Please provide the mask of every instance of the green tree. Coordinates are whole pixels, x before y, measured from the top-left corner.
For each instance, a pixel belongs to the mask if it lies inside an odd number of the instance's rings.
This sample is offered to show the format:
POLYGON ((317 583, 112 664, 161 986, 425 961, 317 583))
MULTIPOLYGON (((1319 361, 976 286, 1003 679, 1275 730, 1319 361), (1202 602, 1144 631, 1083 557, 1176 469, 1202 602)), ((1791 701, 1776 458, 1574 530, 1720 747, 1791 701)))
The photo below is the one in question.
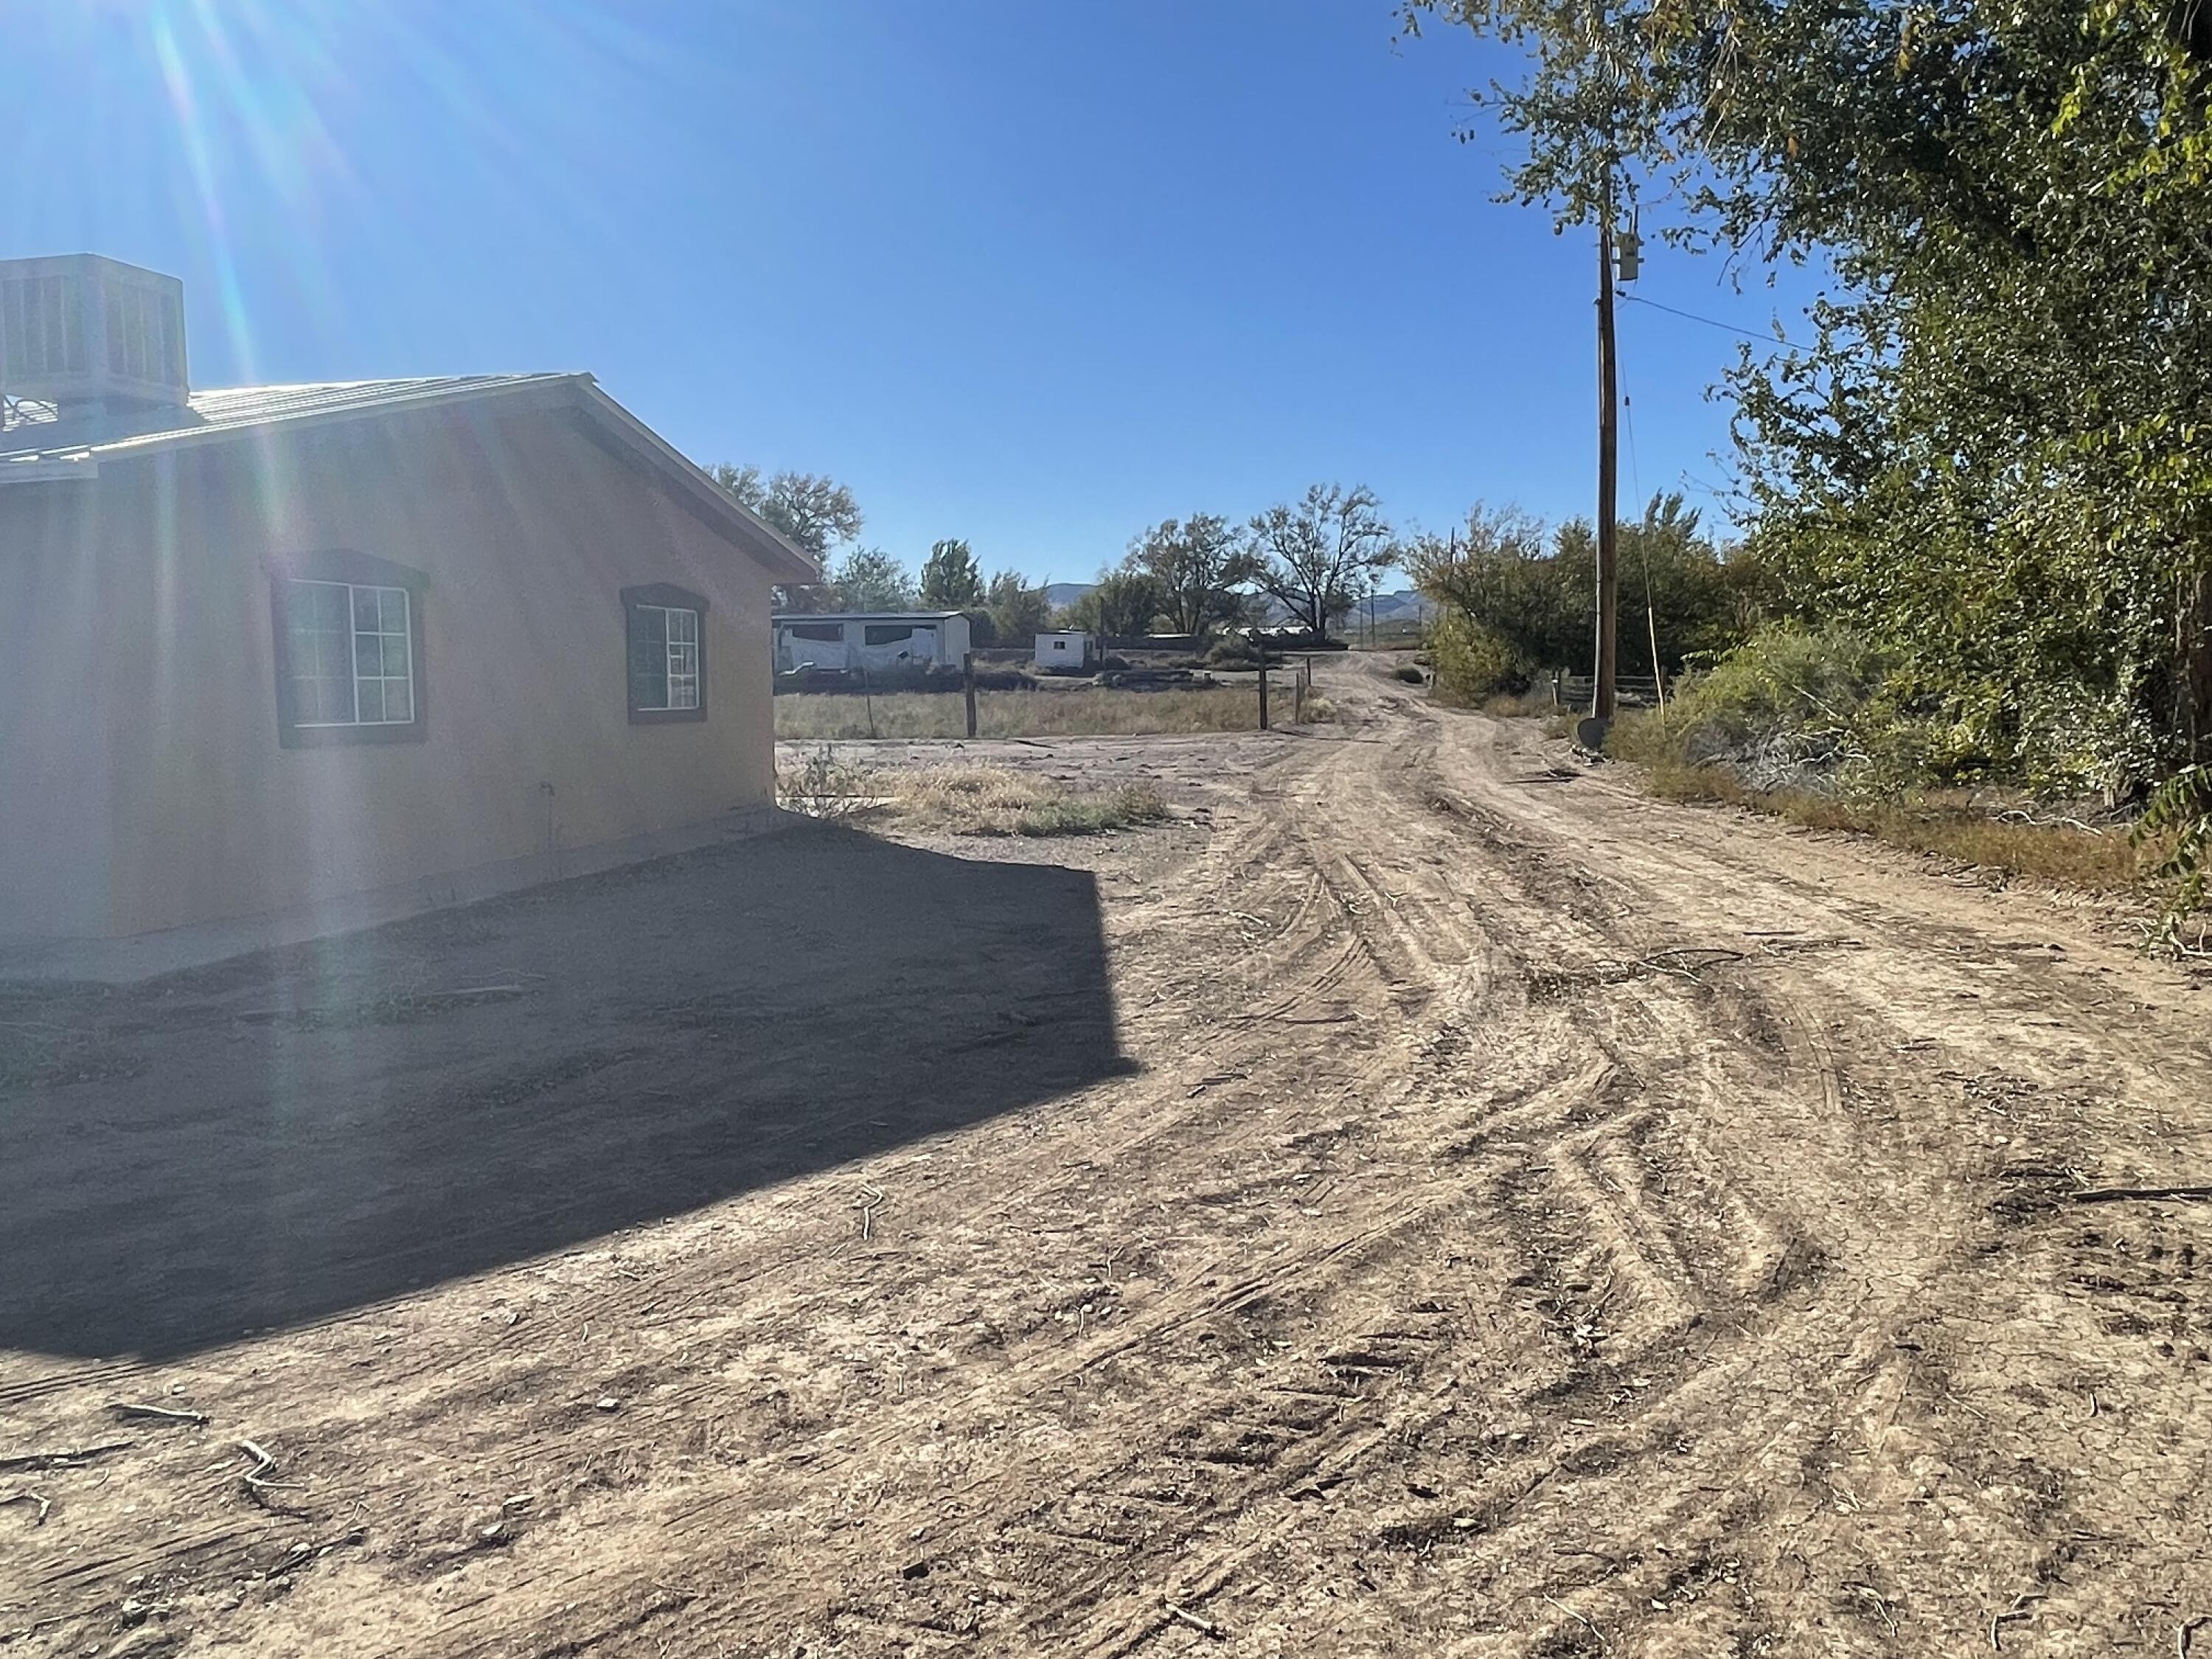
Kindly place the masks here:
POLYGON ((1247 551, 1253 563, 1253 580, 1316 636, 1325 636, 1331 623, 1343 617, 1376 587, 1381 571, 1398 562, 1401 555, 1374 493, 1366 488, 1316 484, 1297 502, 1276 505, 1250 521, 1247 551))
POLYGON ((1060 621, 1063 627, 1085 630, 1107 637, 1130 637, 1151 632, 1164 607, 1164 596, 1157 580, 1146 572, 1123 569, 1103 572, 1097 585, 1063 612, 1060 621))
POLYGON ((848 553, 839 563, 830 584, 836 610, 850 612, 902 611, 914 608, 918 600, 908 570, 897 559, 879 549, 857 549, 848 553))
MULTIPOLYGON (((826 573, 834 550, 859 536, 863 517, 849 489, 826 476, 785 471, 766 477, 757 465, 718 463, 707 470, 715 483, 783 535, 826 573)), ((835 601, 830 584, 789 584, 777 588, 777 608, 787 611, 819 611, 835 601)))
POLYGON ((1898 704, 1950 732, 1953 763, 2054 790, 2136 794, 2212 754, 2212 240, 2204 234, 2212 172, 2212 13, 2166 0, 1628 0, 1594 29, 1589 9, 1558 0, 1413 0, 1403 15, 1412 30, 1443 17, 1534 48, 1527 76, 1481 98, 1520 149, 1507 193, 1583 223, 1630 191, 1680 241, 1717 243, 1765 258, 1822 258, 1838 277, 1802 344, 1745 354, 1731 377, 1753 550, 1806 616, 1849 624, 1880 646, 1898 704))
MULTIPOLYGON (((1566 666, 1587 672, 1595 648, 1595 540, 1588 520, 1573 520, 1553 531, 1518 510, 1477 507, 1450 536, 1417 538, 1407 551, 1407 563, 1418 589, 1441 608, 1449 624, 1437 636, 1439 676, 1463 697, 1522 685, 1540 671, 1566 666)), ((1619 526, 1624 622, 1621 659, 1625 672, 1641 674, 1650 670, 1650 640, 1657 635, 1662 672, 1674 676, 1692 657, 1708 657, 1739 645, 1769 613, 1773 591, 1757 560, 1738 550, 1725 555, 1699 532, 1698 514, 1676 493, 1654 495, 1639 520, 1619 526)))
POLYGON ((1171 632, 1201 635, 1217 626, 1242 620, 1246 598, 1239 590, 1259 578, 1259 562, 1230 521, 1218 514, 1196 514, 1182 520, 1170 519, 1146 530, 1133 541, 1124 567, 1152 575, 1161 594, 1160 611, 1171 632))
POLYGON ((1050 622, 1052 608, 1042 586, 1033 586, 1014 571, 1002 571, 992 576, 987 592, 987 607, 996 641, 1007 647, 1029 647, 1036 634, 1046 630, 1050 622))
POLYGON ((966 540, 951 538, 936 541, 921 568, 920 598, 925 607, 948 610, 981 610, 986 604, 985 586, 975 556, 966 540))
POLYGON ((1418 590, 1439 607, 1441 614, 1431 630, 1444 689, 1465 699, 1505 686, 1522 684, 1537 670, 1563 664, 1563 638, 1588 612, 1594 593, 1577 607, 1547 545, 1548 532, 1541 522, 1513 508, 1491 509, 1472 508, 1463 526, 1447 536, 1420 535, 1407 549, 1407 564, 1418 590))

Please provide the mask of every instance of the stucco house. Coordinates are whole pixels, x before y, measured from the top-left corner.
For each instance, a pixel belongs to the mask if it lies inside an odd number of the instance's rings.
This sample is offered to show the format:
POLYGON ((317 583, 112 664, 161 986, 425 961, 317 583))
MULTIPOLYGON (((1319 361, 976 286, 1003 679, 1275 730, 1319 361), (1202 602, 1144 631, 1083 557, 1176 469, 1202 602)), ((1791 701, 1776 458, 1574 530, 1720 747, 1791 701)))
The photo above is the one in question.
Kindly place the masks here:
POLYGON ((77 256, 0 264, 0 938, 113 938, 214 919, 252 915, 669 830, 773 799, 771 584, 817 579, 812 565, 582 374, 471 376, 190 392, 179 283, 115 262, 77 256))

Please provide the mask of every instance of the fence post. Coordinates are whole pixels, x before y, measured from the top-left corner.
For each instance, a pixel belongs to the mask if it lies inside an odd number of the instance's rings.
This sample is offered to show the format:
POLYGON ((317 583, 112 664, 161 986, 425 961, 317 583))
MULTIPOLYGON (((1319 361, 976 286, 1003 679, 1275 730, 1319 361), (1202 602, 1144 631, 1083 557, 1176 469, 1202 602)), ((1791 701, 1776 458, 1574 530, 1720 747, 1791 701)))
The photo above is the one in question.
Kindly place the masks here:
POLYGON ((1259 729, 1264 731, 1269 729, 1268 705, 1268 664, 1265 643, 1260 647, 1260 661, 1258 684, 1258 719, 1259 729))
POLYGON ((966 736, 971 739, 976 738, 978 732, 978 716, 974 652, 963 653, 963 668, 966 736))

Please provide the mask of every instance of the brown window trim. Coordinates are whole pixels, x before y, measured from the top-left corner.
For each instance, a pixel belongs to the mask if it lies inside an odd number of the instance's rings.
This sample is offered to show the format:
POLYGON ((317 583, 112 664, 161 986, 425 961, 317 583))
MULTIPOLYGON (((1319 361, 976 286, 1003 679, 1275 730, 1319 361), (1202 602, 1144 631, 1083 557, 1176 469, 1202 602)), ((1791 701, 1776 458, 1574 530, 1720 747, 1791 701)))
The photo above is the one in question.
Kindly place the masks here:
POLYGON ((669 584, 648 584, 623 587, 619 591, 623 610, 623 692, 629 722, 634 726, 702 722, 708 717, 708 668, 705 621, 709 602, 701 594, 669 584), (634 612, 640 607, 688 609, 699 617, 699 637, 696 642, 697 659, 698 702, 695 708, 640 708, 634 701, 629 654, 634 612))
POLYGON ((269 566, 272 626, 275 647, 276 720, 280 747, 292 749, 425 742, 428 733, 428 678, 424 648, 423 601, 429 583, 426 573, 365 552, 343 549, 321 551, 271 562, 269 566), (289 584, 297 581, 320 581, 402 588, 408 593, 412 719, 404 723, 353 726, 300 726, 293 708, 289 639, 285 620, 289 584))

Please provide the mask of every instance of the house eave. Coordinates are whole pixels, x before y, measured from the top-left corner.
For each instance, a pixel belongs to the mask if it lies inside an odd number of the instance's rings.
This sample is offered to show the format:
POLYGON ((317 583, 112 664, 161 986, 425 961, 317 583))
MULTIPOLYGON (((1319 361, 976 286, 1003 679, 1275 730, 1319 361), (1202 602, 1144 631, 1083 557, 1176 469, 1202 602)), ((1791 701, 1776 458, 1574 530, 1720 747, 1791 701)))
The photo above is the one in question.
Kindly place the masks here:
POLYGON ((720 529, 727 539, 766 568, 774 580, 784 583, 812 583, 821 580, 820 568, 786 537, 738 502, 702 469, 602 390, 591 375, 575 377, 580 406, 661 475, 708 522, 720 529))

